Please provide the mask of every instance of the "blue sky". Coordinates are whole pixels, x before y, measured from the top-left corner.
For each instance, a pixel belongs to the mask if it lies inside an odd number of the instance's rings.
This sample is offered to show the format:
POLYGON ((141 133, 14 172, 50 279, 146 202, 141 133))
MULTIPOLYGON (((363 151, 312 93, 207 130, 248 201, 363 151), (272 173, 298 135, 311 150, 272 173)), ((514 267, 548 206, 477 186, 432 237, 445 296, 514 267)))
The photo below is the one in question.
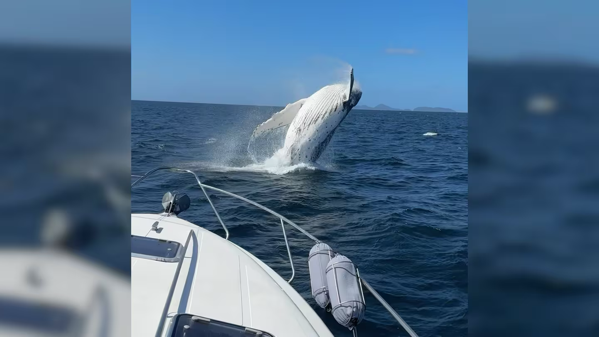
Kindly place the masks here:
POLYGON ((467 0, 409 1, 165 1, 133 0, 131 12, 132 76, 132 99, 260 105, 283 105, 307 96, 327 84, 340 79, 346 63, 351 64, 364 92, 360 103, 372 106, 380 103, 399 108, 413 108, 419 106, 440 106, 462 111, 467 110, 467 61, 468 51, 467 0))

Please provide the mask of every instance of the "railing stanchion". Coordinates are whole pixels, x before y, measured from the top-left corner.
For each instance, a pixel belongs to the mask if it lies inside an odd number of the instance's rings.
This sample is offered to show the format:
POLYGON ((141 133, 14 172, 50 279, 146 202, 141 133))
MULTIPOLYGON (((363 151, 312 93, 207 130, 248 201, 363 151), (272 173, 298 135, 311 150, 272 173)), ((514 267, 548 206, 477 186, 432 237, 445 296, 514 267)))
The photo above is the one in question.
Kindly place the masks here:
POLYGON ((184 172, 186 172, 191 173, 195 178, 197 182, 207 199, 214 212, 220 223, 225 231, 225 239, 228 240, 229 236, 229 232, 212 202, 211 199, 205 190, 202 183, 201 182, 198 177, 195 173, 189 170, 183 169, 177 169, 184 172))

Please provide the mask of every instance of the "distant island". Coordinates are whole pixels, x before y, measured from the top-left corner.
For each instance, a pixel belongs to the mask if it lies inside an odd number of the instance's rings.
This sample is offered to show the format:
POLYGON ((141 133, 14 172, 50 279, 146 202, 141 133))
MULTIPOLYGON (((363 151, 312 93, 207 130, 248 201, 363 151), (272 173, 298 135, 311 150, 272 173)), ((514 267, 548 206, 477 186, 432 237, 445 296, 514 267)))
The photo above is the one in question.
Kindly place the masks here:
POLYGON ((454 110, 449 108, 435 107, 418 107, 413 110, 414 111, 421 111, 440 112, 457 112, 454 110))
POLYGON ((405 109, 400 108, 400 109, 393 108, 383 104, 378 104, 377 106, 373 107, 368 106, 364 105, 359 105, 355 106, 355 109, 362 110, 381 110, 404 111, 415 111, 438 112, 456 112, 455 110, 447 108, 437 107, 418 107, 414 109, 409 109, 405 108, 405 109))
POLYGON ((365 105, 359 105, 355 106, 355 109, 364 110, 389 110, 408 111, 413 111, 410 109, 399 109, 393 108, 383 104, 378 104, 377 106, 373 107, 372 107, 365 105))

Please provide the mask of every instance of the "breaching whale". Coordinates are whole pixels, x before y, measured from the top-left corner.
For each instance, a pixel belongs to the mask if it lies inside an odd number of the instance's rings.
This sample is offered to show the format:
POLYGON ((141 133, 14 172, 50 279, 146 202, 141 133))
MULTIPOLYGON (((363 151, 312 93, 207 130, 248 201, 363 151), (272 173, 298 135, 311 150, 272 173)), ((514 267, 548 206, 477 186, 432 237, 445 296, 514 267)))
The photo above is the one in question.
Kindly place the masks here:
POLYGON ((268 131, 289 125, 286 135, 284 145, 278 152, 290 166, 301 163, 313 163, 320 157, 331 140, 335 131, 351 110, 360 100, 362 92, 358 85, 354 85, 354 76, 352 67, 349 82, 330 85, 324 87, 309 97, 287 105, 284 109, 276 113, 268 120, 258 126, 254 131, 252 137, 256 137, 268 131))

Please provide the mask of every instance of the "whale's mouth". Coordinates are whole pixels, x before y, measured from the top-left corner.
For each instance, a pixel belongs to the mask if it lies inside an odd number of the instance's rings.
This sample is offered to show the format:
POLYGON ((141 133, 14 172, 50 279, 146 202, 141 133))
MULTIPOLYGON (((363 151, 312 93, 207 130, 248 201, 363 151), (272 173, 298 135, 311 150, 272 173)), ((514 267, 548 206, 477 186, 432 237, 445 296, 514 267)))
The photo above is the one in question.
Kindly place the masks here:
POLYGON ((353 68, 351 70, 349 89, 349 96, 347 102, 348 106, 347 108, 348 112, 356 106, 360 100, 362 95, 362 92, 361 87, 357 81, 354 81, 353 68))

